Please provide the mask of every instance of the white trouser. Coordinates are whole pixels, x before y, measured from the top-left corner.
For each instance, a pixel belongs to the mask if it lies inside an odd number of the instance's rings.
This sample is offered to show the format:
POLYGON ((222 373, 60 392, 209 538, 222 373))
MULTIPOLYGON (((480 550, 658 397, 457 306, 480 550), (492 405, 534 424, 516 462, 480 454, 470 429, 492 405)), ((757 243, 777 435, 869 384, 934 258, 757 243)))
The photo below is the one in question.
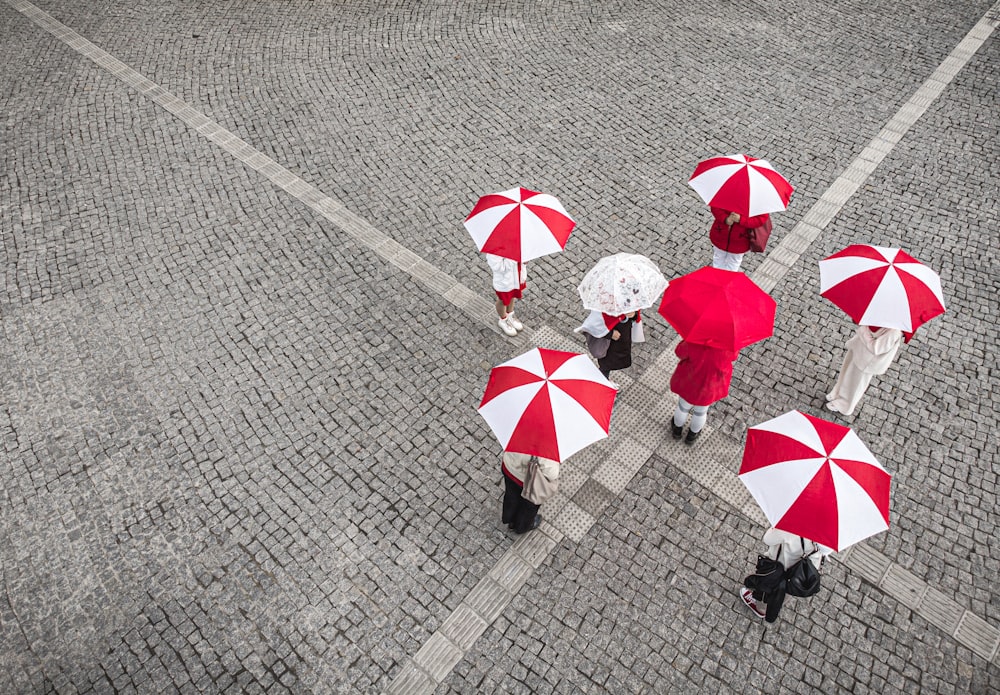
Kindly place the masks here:
POLYGON ((745 254, 738 254, 730 253, 713 246, 713 267, 731 271, 739 271, 741 266, 742 261, 745 254))
POLYGON ((707 413, 710 406, 706 405, 699 406, 691 404, 684 399, 679 397, 678 404, 673 417, 673 421, 676 426, 682 427, 687 419, 689 414, 691 415, 690 431, 696 433, 701 431, 705 424, 707 419, 707 413))
POLYGON ((837 382, 831 391, 826 397, 829 409, 849 416, 853 414, 855 409, 871 382, 874 375, 865 373, 854 364, 852 351, 847 350, 837 382))

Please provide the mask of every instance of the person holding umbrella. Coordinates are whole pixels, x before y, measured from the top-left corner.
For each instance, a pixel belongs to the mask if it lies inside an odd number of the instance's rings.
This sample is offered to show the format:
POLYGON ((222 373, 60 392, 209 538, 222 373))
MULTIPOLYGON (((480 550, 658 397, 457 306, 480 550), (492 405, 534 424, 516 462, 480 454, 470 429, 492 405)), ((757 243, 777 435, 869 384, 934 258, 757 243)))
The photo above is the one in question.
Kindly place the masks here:
MULTIPOLYGON (((505 484, 502 513, 502 523, 507 524, 508 528, 519 535, 535 529, 541 524, 542 517, 539 511, 541 504, 537 504, 526 497, 524 488, 533 456, 526 454, 505 451, 502 457, 501 469, 505 484)), ((554 483, 558 478, 560 465, 558 461, 536 456, 538 471, 535 475, 542 475, 550 483, 554 483)))
POLYGON ((733 271, 739 271, 745 253, 751 249, 751 238, 756 235, 756 250, 762 251, 770 230, 770 218, 768 213, 786 210, 794 189, 766 160, 740 154, 712 157, 699 163, 688 182, 709 206, 715 220, 710 230, 710 239, 713 246, 713 267, 733 271), (753 230, 761 230, 758 236, 753 230))
POLYGON ((670 382, 670 388, 679 398, 671 423, 672 438, 680 440, 685 424, 690 416, 690 426, 684 441, 689 445, 696 441, 706 423, 709 406, 728 395, 733 371, 733 363, 737 357, 737 352, 707 345, 701 345, 682 340, 674 350, 679 360, 670 382))
POLYGON ((671 281, 664 292, 658 311, 680 335, 682 340, 675 349, 679 362, 671 379, 670 388, 679 398, 671 425, 673 438, 680 440, 685 422, 691 417, 691 423, 685 442, 690 445, 698 438, 705 424, 709 406, 728 395, 735 360, 740 349, 773 335, 776 305, 772 298, 743 273, 705 267, 671 281))
POLYGON ((492 368, 478 411, 504 448, 501 468, 505 486, 502 520, 519 534, 537 527, 540 522, 537 509, 555 490, 560 464, 580 449, 608 436, 613 405, 617 392, 586 355, 543 348, 536 348, 492 368))
POLYGON ((597 359, 600 371, 607 379, 612 371, 631 367, 631 345, 645 340, 640 310, 653 305, 662 294, 668 283, 654 263, 643 255, 619 253, 601 259, 584 277, 577 289, 584 307, 591 310, 584 322, 574 331, 586 335, 589 353, 597 359))
POLYGON ((573 331, 583 333, 587 336, 588 349, 593 357, 597 359, 600 373, 608 379, 611 371, 625 369, 631 366, 632 362, 631 348, 633 343, 639 343, 645 341, 640 311, 635 311, 616 316, 592 310, 582 325, 573 331))
POLYGON ((889 528, 891 476, 853 430, 845 426, 794 410, 749 428, 738 476, 760 507, 771 526, 764 536, 769 553, 758 557, 756 572, 745 579, 738 592, 742 601, 758 616, 772 622, 776 618, 786 591, 793 596, 812 596, 819 588, 819 569, 825 556, 837 552, 889 528))
POLYGON ((712 267, 733 271, 739 271, 746 252, 750 250, 750 237, 753 229, 770 225, 770 217, 767 213, 751 217, 717 207, 709 207, 715 219, 710 229, 710 240, 713 246, 713 256, 712 267))
POLYGON ((495 306, 499 318, 498 325, 505 334, 510 337, 516 336, 518 332, 524 329, 524 325, 514 316, 514 304, 516 299, 521 299, 526 288, 527 276, 527 264, 518 262, 496 255, 486 253, 485 258, 492 272, 492 283, 496 295, 495 306))
POLYGON ((828 410, 851 416, 874 376, 887 371, 903 341, 909 342, 918 327, 946 311, 939 275, 901 249, 863 244, 853 244, 819 262, 821 295, 846 312, 858 326, 854 336, 847 342, 847 350, 836 384, 826 396, 828 410))
POLYGON ((858 326, 854 336, 846 343, 846 352, 838 378, 832 390, 825 396, 827 409, 847 416, 851 416, 875 375, 885 374, 896 355, 904 337, 901 329, 858 326))
POLYGON ((514 315, 514 301, 521 298, 526 287, 527 272, 526 267, 527 260, 562 251, 576 223, 568 214, 556 198, 551 195, 519 187, 510 190, 482 196, 464 222, 478 250, 484 254, 493 274, 493 287, 496 294, 495 304, 500 329, 509 337, 513 337, 525 327, 514 315))
POLYGON ((783 605, 787 584, 786 576, 789 570, 801 560, 805 559, 811 563, 817 572, 821 570, 825 557, 835 551, 831 548, 826 547, 797 535, 771 527, 765 533, 762 540, 769 547, 762 557, 773 562, 769 563, 758 561, 757 572, 746 577, 738 592, 741 599, 754 615, 770 623, 775 621, 783 605), (772 568, 780 571, 766 573, 764 568, 772 568))

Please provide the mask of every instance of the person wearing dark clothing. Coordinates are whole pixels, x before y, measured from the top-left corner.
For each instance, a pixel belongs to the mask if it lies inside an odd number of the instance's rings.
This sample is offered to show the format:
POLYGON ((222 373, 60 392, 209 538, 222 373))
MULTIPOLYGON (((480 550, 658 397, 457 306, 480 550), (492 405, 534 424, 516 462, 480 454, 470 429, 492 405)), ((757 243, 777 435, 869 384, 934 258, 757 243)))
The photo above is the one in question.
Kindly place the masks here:
POLYGON ((763 542, 769 546, 765 554, 759 556, 755 573, 746 577, 738 592, 743 602, 757 617, 769 622, 775 621, 782 607, 786 595, 788 570, 801 560, 811 563, 818 572, 822 567, 824 558, 833 552, 833 549, 803 538, 794 534, 773 528, 764 533, 763 542))
MULTIPOLYGON (((502 513, 502 522, 508 525, 508 528, 519 534, 535 529, 540 525, 542 515, 538 514, 541 505, 534 503, 523 497, 524 483, 528 475, 528 468, 532 455, 509 452, 505 452, 502 457, 501 469, 505 484, 502 513)), ((539 472, 549 481, 557 481, 559 473, 559 461, 538 457, 539 472)))
POLYGON ((631 352, 633 343, 645 342, 644 333, 641 318, 641 313, 637 311, 615 316, 596 311, 591 311, 584 323, 574 331, 588 335, 587 345, 591 355, 597 359, 598 368, 607 379, 611 371, 625 369, 631 366, 632 362, 631 352))

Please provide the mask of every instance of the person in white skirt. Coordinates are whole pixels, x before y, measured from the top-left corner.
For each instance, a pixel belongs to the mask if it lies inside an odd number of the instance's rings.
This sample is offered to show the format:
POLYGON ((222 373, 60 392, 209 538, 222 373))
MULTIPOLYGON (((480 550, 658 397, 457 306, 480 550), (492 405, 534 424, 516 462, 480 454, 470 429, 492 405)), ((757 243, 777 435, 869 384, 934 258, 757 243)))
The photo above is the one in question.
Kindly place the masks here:
POLYGON ((828 410, 851 416, 874 376, 885 373, 894 359, 903 340, 903 333, 899 329, 859 326, 854 335, 846 344, 847 350, 838 379, 832 390, 826 396, 828 410))
POLYGON ((496 296, 495 306, 499 319, 498 324, 503 332, 510 337, 516 336, 518 332, 524 329, 524 325, 514 316, 514 304, 516 299, 521 299, 526 288, 527 270, 526 264, 506 258, 492 254, 484 254, 493 274, 493 286, 496 296))

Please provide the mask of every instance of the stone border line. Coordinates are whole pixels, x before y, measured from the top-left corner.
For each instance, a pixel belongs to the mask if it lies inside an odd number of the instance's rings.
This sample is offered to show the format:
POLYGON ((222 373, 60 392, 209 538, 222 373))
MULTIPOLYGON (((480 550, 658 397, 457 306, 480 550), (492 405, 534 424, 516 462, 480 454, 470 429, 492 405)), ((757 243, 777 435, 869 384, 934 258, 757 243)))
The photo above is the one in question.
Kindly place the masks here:
MULTIPOLYGON (((655 451, 751 519, 767 525, 766 518, 735 474, 742 449, 739 442, 708 427, 693 447, 658 446, 664 439, 677 400, 667 387, 676 362, 674 341, 640 377, 638 383, 616 375, 622 387, 613 418, 615 431, 629 431, 633 438, 625 440, 612 436, 574 457, 574 465, 560 475, 560 495, 545 505, 546 520, 541 527, 529 561, 523 554, 530 540, 519 538, 478 585, 386 687, 387 695, 432 694, 484 631, 496 619, 564 535, 578 543, 655 451), (514 588, 511 592, 493 580, 501 576, 514 588), (649 427, 651 420, 663 427, 649 427)), ((764 290, 770 293, 829 223, 1000 24, 1000 1, 997 2, 836 180, 776 248, 772 249, 751 277, 764 290)), ((864 545, 857 545, 836 556, 837 560, 986 660, 996 662, 1000 659, 1000 631, 883 555, 864 545)), ((577 351, 580 346, 545 326, 530 337, 535 344, 577 351)))
POLYGON ((410 275, 473 319, 484 322, 498 334, 493 305, 448 274, 432 265, 347 209, 344 204, 319 190, 163 87, 153 82, 26 0, 7 0, 8 4, 47 32, 165 109, 251 169, 258 172, 282 189, 384 259, 410 275))
MULTIPOLYGON (((546 505, 547 519, 538 532, 520 537, 388 685, 387 693, 430 693, 440 684, 565 536, 579 543, 602 513, 656 452, 751 518, 766 524, 762 513, 732 471, 741 450, 739 442, 708 427, 696 445, 678 450, 664 436, 676 402, 667 387, 675 360, 671 345, 637 381, 621 376, 622 393, 614 414, 615 430, 633 433, 631 440, 613 436, 581 453, 561 479, 559 497, 546 505), (663 427, 648 428, 650 419, 663 427)), ((147 97, 392 264, 406 272, 471 317, 498 332, 491 303, 446 274, 345 208, 344 204, 328 196, 164 88, 151 81, 26 0, 7 0, 8 4, 43 29, 147 97)), ((1000 24, 1000 5, 998 1, 911 97, 755 271, 751 279, 770 292, 865 181, 1000 24)), ((1000 631, 876 551, 860 544, 839 555, 838 560, 988 661, 1000 659, 1000 631)), ((580 346, 545 326, 517 341, 559 346, 576 351, 580 346)))

